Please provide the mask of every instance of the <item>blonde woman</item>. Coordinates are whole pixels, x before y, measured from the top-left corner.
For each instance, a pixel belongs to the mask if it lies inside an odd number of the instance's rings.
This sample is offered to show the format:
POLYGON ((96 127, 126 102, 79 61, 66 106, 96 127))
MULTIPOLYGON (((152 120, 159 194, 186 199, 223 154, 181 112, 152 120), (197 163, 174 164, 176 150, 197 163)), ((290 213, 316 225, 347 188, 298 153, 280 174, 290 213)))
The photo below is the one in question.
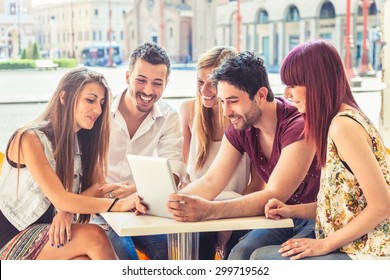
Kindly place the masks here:
MULTIPOLYGON (((182 128, 182 132, 184 140, 183 145, 183 150, 184 160, 187 165, 187 177, 184 181, 187 183, 203 176, 211 165, 218 152, 225 129, 229 126, 230 121, 223 116, 223 112, 217 97, 217 92, 209 77, 216 67, 225 59, 233 56, 237 54, 235 48, 219 46, 211 49, 198 58, 197 65, 197 91, 196 98, 191 100, 185 101, 180 108, 180 113, 182 128)), ((238 167, 235 172, 234 176, 226 186, 224 191, 234 191, 240 194, 246 194, 263 188, 255 173, 250 181, 251 171, 249 159, 245 153, 238 167)), ((200 259, 209 259, 214 257, 217 242, 219 250, 224 248, 230 236, 230 233, 223 232, 219 234, 218 241, 216 233, 201 234, 201 240, 200 259)))
POLYGON ((79 67, 69 72, 62 78, 44 112, 35 120, 16 131, 10 140, 6 149, 2 175, 0 181, 0 259, 116 259, 116 255, 105 233, 99 226, 85 223, 89 221, 89 215, 84 214, 111 211, 127 211, 134 207, 133 201, 127 200, 87 197, 89 191, 98 187, 104 180, 106 171, 109 134, 109 115, 110 93, 103 75, 79 67), (77 219, 80 223, 72 224, 73 213, 78 213, 77 219))

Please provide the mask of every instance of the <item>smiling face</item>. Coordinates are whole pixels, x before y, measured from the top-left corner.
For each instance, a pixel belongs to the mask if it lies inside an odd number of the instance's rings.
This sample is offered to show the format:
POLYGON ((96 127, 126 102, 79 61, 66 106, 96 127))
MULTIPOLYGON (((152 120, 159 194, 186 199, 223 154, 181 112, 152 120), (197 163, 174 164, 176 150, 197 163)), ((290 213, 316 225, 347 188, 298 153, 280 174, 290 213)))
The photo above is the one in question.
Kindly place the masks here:
POLYGON ((255 100, 251 100, 246 92, 235 87, 224 81, 220 81, 217 86, 218 92, 218 97, 222 105, 223 111, 225 117, 229 118, 235 129, 244 130, 256 124, 260 120, 262 113, 255 100))
POLYGON ((74 117, 75 121, 74 127, 75 133, 81 129, 92 129, 97 118, 101 115, 102 111, 102 107, 105 101, 105 90, 103 86, 98 83, 94 82, 89 82, 83 86, 79 94, 75 107, 74 117))
POLYGON ((207 108, 211 108, 218 104, 217 94, 216 91, 216 87, 212 85, 212 81, 209 79, 210 75, 214 69, 214 68, 210 67, 212 68, 203 68, 198 70, 197 85, 198 93, 199 95, 200 93, 203 106, 207 108))
POLYGON ((284 97, 286 98, 294 104, 297 108, 300 113, 305 113, 306 111, 306 86, 288 86, 285 91, 284 93, 284 97))
POLYGON ((163 64, 154 65, 149 63, 142 59, 140 59, 135 62, 132 72, 127 71, 126 76, 126 81, 129 86, 128 93, 130 94, 133 105, 141 112, 146 113, 151 111, 154 104, 156 102, 160 99, 165 88, 167 83, 167 66, 163 64))

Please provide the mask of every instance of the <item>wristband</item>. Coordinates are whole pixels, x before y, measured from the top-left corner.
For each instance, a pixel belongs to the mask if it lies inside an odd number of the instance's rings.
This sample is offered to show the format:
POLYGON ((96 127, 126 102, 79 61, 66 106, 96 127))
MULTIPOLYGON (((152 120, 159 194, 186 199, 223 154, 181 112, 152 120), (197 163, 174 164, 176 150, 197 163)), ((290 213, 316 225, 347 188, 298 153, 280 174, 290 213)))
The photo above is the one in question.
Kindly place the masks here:
POLYGON ((113 207, 119 199, 120 198, 115 198, 110 207, 108 208, 107 212, 110 212, 113 207))

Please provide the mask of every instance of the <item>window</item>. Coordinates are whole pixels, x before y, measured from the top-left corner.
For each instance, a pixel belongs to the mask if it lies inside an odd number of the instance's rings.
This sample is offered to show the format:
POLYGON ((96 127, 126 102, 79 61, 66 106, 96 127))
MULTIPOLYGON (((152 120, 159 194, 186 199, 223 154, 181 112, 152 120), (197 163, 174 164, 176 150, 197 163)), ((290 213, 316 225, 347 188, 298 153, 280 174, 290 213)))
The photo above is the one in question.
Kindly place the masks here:
MULTIPOLYGON (((376 15, 377 13, 377 8, 375 2, 372 2, 369 7, 368 14, 369 15, 376 15)), ((363 10, 362 5, 359 5, 357 14, 359 15, 357 16, 362 16, 363 14, 363 10)))
POLYGON ((335 18, 335 12, 333 4, 331 2, 327 2, 322 5, 320 13, 320 19, 328 19, 335 18))
POLYGON ((300 19, 298 8, 297 10, 296 6, 290 6, 287 14, 286 21, 289 22, 295 22, 299 21, 299 17, 300 19))
POLYGON ((261 10, 258 14, 257 20, 257 24, 267 24, 269 23, 269 19, 268 14, 265 10, 261 10))

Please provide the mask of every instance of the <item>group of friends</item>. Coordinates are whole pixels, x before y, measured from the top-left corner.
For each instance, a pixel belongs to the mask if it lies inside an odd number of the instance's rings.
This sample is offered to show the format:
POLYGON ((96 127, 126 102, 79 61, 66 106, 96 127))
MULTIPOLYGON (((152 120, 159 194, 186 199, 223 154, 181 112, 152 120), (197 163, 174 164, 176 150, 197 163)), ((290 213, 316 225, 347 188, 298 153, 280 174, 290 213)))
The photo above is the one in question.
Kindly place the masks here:
POLYGON ((178 113, 161 99, 169 79, 171 66, 168 54, 161 46, 148 42, 137 47, 131 55, 125 78, 128 88, 113 97, 104 76, 85 68, 74 68, 62 78, 46 108, 40 116, 16 131, 7 145, 0 183, 0 259, 137 259, 136 249, 151 259, 168 259, 167 235, 155 235, 132 237, 119 237, 98 213, 106 212, 133 211, 139 216, 148 212, 137 193, 125 155, 134 154, 168 158, 179 192, 171 195, 167 206, 174 220, 185 222, 264 215, 269 219, 292 218, 294 226, 290 228, 200 233, 199 259, 214 259, 217 252, 222 259, 265 259, 326 259, 330 260, 369 259, 390 259, 390 158, 379 133, 355 101, 339 54, 329 41, 315 40, 298 45, 285 57, 280 71, 281 79, 286 87, 283 97, 275 97, 269 82, 264 61, 253 53, 246 51, 238 53, 233 47, 213 47, 197 59, 196 98, 183 102, 178 113), (242 196, 226 200, 214 200, 220 193, 227 190, 235 191, 242 196))

